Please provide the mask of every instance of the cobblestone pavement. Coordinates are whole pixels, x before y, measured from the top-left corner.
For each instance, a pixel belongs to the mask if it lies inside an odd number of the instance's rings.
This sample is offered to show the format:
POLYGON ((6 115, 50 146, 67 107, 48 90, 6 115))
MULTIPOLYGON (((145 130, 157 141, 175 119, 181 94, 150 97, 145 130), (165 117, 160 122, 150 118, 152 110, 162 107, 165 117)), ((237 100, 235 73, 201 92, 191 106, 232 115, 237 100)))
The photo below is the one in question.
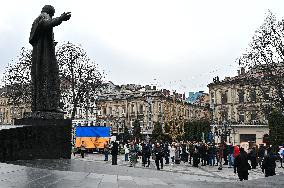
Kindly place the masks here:
MULTIPOLYGON (((187 174, 192 176, 190 177, 196 177, 198 178, 193 178, 193 180, 211 180, 215 182, 238 181, 238 177, 234 172, 233 168, 228 168, 228 165, 223 165, 223 169, 222 170, 218 170, 218 166, 210 166, 208 165, 204 166, 200 166, 197 168, 192 167, 190 164, 181 162, 179 165, 175 164, 164 165, 163 171, 176 173, 187 174)), ((102 163, 110 164, 111 166, 111 155, 109 156, 110 160, 106 162, 104 160, 103 162, 104 156, 100 154, 90 154, 85 157, 86 158, 82 158, 78 155, 74 156, 71 157, 76 160, 89 161, 94 161, 102 163)), ((262 172, 260 167, 256 168, 258 169, 254 169, 250 170, 249 179, 250 180, 256 179, 265 177, 264 176, 262 172)), ((142 159, 139 159, 137 164, 136 164, 135 168, 140 168, 147 169, 156 170, 155 162, 152 159, 151 162, 150 168, 144 167, 142 167, 141 160, 142 159)), ((123 166, 129 166, 129 162, 125 161, 124 160, 124 156, 120 155, 122 156, 118 156, 118 165, 123 166)), ((276 174, 283 174, 284 172, 284 168, 276 168, 276 174)), ((277 163, 279 167, 280 167, 280 163, 277 163)))
POLYGON ((283 168, 277 168, 277 176, 265 178, 260 169, 250 170, 249 181, 239 182, 236 175, 233 173, 233 169, 225 166, 222 171, 218 171, 216 166, 212 167, 207 166, 203 167, 195 168, 185 164, 175 165, 166 165, 162 171, 156 171, 153 161, 149 168, 143 167, 140 162, 134 167, 128 167, 130 163, 123 161, 123 156, 118 156, 118 166, 111 165, 111 161, 103 162, 103 155, 97 154, 89 154, 83 160, 79 155, 74 157, 70 160, 44 160, 22 161, 17 161, 12 164, 0 163, 0 187, 59 187, 100 187, 104 188, 127 187, 135 188, 146 187, 151 187, 156 188, 163 187, 174 187, 178 188, 189 187, 272 187, 282 187, 284 184, 284 172, 283 168))

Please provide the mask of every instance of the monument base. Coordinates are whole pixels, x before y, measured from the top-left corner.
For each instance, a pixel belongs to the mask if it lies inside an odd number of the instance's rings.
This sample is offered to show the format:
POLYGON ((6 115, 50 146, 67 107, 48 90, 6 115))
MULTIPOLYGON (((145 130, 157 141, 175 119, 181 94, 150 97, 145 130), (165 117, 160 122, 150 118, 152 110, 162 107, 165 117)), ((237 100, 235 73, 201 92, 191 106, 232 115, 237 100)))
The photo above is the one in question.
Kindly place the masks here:
POLYGON ((71 158, 71 130, 72 124, 70 119, 56 119, 25 118, 21 119, 15 119, 15 125, 24 125, 23 127, 19 127, 1 130, 0 133, 0 162, 20 160, 45 159, 58 159, 62 158, 69 159, 71 158))
POLYGON ((51 120, 56 119, 64 119, 64 112, 57 112, 41 111, 35 111, 33 112, 28 112, 24 113, 24 119, 30 118, 33 119, 53 119, 51 120))

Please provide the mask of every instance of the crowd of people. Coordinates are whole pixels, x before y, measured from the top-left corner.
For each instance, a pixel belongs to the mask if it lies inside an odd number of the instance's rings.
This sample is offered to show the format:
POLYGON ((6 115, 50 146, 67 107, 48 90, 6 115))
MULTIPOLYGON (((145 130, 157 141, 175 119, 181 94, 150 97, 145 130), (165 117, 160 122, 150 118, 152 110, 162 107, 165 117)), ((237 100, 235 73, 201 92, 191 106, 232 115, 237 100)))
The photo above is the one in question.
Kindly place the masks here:
POLYGON ((124 160, 129 162, 129 166, 133 167, 137 164, 138 160, 141 160, 142 166, 146 168, 150 166, 151 161, 155 161, 155 165, 158 170, 163 169, 165 163, 167 165, 185 163, 192 164, 193 167, 204 166, 208 165, 213 167, 214 166, 228 165, 228 168, 232 168, 238 175, 240 180, 248 180, 249 170, 255 169, 259 166, 266 177, 275 175, 276 161, 279 160, 282 168, 282 162, 284 154, 284 149, 281 147, 278 153, 273 153, 272 147, 267 147, 263 145, 258 146, 254 146, 246 151, 240 145, 226 144, 227 143, 220 144, 197 142, 174 142, 170 143, 166 142, 139 142, 131 141, 127 143, 123 143, 113 142, 109 144, 105 142, 104 151, 104 161, 109 161, 108 155, 111 154, 112 158, 112 165, 117 165, 117 155, 124 152, 124 160))
MULTIPOLYGON (((126 143, 113 142, 104 144, 104 161, 109 161, 109 155, 111 155, 112 165, 117 165, 117 156, 123 153, 124 155, 124 160, 128 162, 130 167, 134 167, 140 159, 143 167, 149 167, 151 162, 154 161, 157 170, 163 169, 164 165, 186 163, 190 164, 194 167, 204 166, 208 165, 219 169, 221 166, 226 165, 234 170, 234 173, 237 173, 240 180, 248 180, 249 170, 253 169, 260 168, 266 177, 275 175, 276 161, 280 161, 281 168, 283 169, 284 147, 279 146, 279 152, 273 152, 272 148, 262 145, 256 145, 246 150, 238 145, 229 144, 225 143, 219 144, 199 142, 171 142, 173 143, 165 142, 142 142, 130 141, 126 143)), ((81 155, 83 159, 85 150, 84 143, 82 143, 81 150, 81 155)))

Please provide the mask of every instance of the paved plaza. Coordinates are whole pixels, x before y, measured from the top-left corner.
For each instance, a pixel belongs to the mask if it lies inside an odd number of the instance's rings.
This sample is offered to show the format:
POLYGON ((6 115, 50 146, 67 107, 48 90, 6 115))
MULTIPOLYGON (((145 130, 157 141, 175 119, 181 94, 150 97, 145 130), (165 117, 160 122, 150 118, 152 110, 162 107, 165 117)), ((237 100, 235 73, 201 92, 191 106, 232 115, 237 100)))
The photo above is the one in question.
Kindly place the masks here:
POLYGON ((129 164, 123 160, 123 156, 119 156, 118 165, 116 166, 111 165, 111 161, 103 162, 103 155, 97 154, 89 154, 83 159, 78 155, 69 160, 45 160, 23 161, 17 161, 12 164, 0 163, 0 187, 59 187, 95 187, 107 188, 137 187, 151 187, 155 188, 164 187, 174 187, 178 188, 189 187, 239 187, 240 185, 243 187, 281 187, 284 183, 284 168, 277 168, 276 170, 278 175, 273 177, 265 178, 260 169, 250 170, 249 181, 239 182, 237 176, 233 173, 233 169, 225 166, 222 171, 218 171, 216 166, 212 167, 208 166, 195 168, 188 164, 172 165, 165 165, 163 170, 157 171, 153 163, 149 168, 143 167, 140 162, 134 168, 129 166, 129 164))

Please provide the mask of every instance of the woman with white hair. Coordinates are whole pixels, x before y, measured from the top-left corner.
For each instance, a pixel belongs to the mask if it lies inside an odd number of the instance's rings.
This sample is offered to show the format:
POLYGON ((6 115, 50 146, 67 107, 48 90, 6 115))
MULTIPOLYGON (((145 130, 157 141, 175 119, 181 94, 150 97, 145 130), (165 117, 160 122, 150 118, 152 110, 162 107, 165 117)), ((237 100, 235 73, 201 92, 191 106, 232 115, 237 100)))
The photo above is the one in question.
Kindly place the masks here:
POLYGON ((172 165, 174 163, 175 153, 175 148, 174 144, 170 145, 169 144, 170 158, 172 162, 172 165))

